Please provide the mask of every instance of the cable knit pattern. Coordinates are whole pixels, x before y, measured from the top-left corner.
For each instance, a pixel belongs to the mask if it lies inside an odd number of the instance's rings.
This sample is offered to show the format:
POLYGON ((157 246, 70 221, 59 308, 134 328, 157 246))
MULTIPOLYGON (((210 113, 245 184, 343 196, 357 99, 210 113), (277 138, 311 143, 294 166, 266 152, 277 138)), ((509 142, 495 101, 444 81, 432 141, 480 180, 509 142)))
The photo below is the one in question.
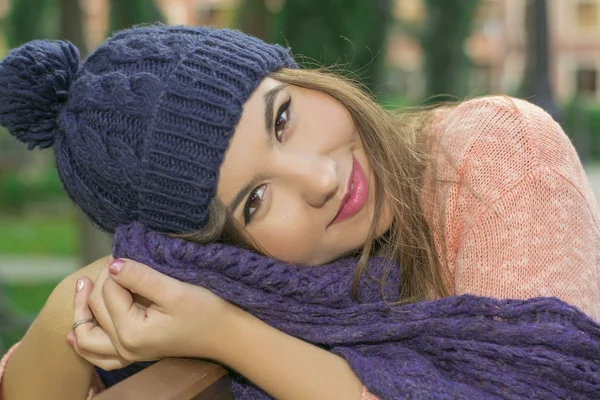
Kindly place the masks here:
POLYGON ((0 121, 13 135, 33 148, 54 146, 57 167, 63 186, 74 202, 102 229, 111 232, 119 225, 140 221, 158 231, 176 233, 190 232, 203 228, 208 218, 208 206, 216 194, 219 169, 232 134, 241 116, 243 105, 254 90, 268 74, 281 68, 298 68, 288 50, 233 30, 208 28, 170 27, 158 25, 121 31, 106 41, 79 66, 79 54, 73 45, 65 42, 33 41, 13 50, 0 64, 0 121))
POLYGON ((570 141, 557 123, 540 108, 522 100, 505 97, 489 97, 466 102, 451 111, 442 111, 432 129, 436 165, 425 173, 422 197, 426 216, 432 225, 439 253, 447 257, 446 281, 456 294, 471 294, 501 298, 525 299, 540 296, 556 296, 576 306, 596 320, 600 321, 600 240, 598 206, 582 166, 570 141), (436 196, 432 196, 434 172, 438 175, 436 196), (444 249, 442 235, 448 238, 444 249))
MULTIPOLYGON (((174 278, 206 287, 218 295, 238 305, 277 329, 322 347, 344 358, 372 394, 384 399, 417 398, 507 398, 518 399, 570 397, 579 398, 597 398, 600 394, 600 326, 580 311, 554 298, 540 298, 528 300, 502 300, 466 295, 413 304, 389 309, 381 299, 379 286, 369 279, 362 279, 359 286, 360 302, 355 302, 350 293, 352 275, 357 259, 350 258, 311 268, 291 265, 234 247, 218 244, 204 246, 164 236, 135 223, 116 230, 114 256, 136 259, 174 278)), ((264 392, 234 373, 232 391, 237 399, 269 399, 264 392)), ((371 260, 368 267, 371 276, 381 277, 389 262, 379 258, 371 260)), ((398 274, 391 274, 385 293, 391 298, 397 294, 398 274)), ((128 376, 127 368, 119 371, 103 372, 101 376, 128 376)))

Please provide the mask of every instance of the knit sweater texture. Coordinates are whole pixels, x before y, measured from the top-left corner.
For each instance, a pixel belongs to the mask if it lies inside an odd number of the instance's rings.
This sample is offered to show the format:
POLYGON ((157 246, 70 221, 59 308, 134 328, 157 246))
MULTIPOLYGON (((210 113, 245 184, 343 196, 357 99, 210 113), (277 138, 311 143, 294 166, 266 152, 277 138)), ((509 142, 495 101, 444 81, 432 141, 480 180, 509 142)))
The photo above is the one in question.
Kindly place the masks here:
POLYGON ((600 221, 598 204, 574 147, 560 126, 542 109, 526 101, 507 97, 486 97, 466 102, 449 111, 440 111, 432 126, 431 133, 435 162, 424 174, 421 201, 426 217, 432 228, 438 252, 447 263, 443 271, 446 283, 454 294, 471 294, 499 298, 525 299, 540 296, 555 296, 577 307, 600 322, 600 221))
POLYGON ((76 205, 101 229, 113 233, 116 227, 138 221, 160 232, 183 233, 202 229, 208 221, 208 208, 216 193, 219 171, 231 137, 241 117, 244 103, 268 74, 279 69, 297 67, 288 49, 269 44, 236 30, 178 26, 151 25, 120 31, 104 42, 80 65, 79 52, 73 44, 60 41, 34 40, 14 49, 0 62, 0 123, 31 149, 53 147, 57 169, 63 187, 76 205))
MULTIPOLYGON (((575 308, 555 298, 538 298, 526 300, 504 300, 465 295, 395 307, 388 306, 381 298, 380 286, 377 282, 387 269, 390 273, 383 292, 388 300, 398 299, 399 279, 398 268, 381 258, 372 259, 367 269, 375 281, 364 277, 359 283, 359 301, 354 300, 350 290, 357 259, 347 258, 325 265, 308 268, 289 264, 229 245, 200 245, 168 237, 147 229, 139 223, 117 229, 114 251, 116 256, 136 259, 174 278, 205 287, 281 331, 323 348, 344 358, 370 392, 383 399, 418 398, 552 398, 572 396, 583 398, 600 397, 600 325, 575 308)), ((233 372, 232 393, 238 399, 269 399, 268 395, 243 377, 233 372)), ((119 371, 104 372, 101 376, 113 376, 120 380, 137 369, 134 365, 119 371)))

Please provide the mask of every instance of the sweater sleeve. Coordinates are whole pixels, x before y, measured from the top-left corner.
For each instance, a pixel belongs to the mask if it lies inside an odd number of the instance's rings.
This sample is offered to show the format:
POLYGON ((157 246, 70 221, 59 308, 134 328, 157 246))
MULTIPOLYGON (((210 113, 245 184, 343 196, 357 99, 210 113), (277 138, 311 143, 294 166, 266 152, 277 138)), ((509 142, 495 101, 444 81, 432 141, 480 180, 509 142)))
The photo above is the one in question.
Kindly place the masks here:
POLYGON ((542 296, 555 296, 579 308, 596 320, 600 320, 600 235, 597 203, 575 150, 559 125, 543 110, 522 100, 498 97, 471 101, 451 112, 444 134, 448 136, 444 146, 453 163, 442 164, 440 172, 452 181, 443 191, 444 209, 438 227, 447 237, 445 252, 456 295, 467 293, 498 298, 528 298, 542 296))
MULTIPOLYGON (((92 384, 88 393, 86 400, 90 400, 97 394, 104 390, 104 386, 99 376, 95 372, 92 382, 92 384)), ((6 369, 6 366, 10 358, 20 343, 18 342, 12 346, 2 358, 0 361, 0 385, 6 369)))
POLYGON ((360 400, 381 400, 377 396, 369 392, 366 386, 363 386, 363 390, 362 391, 360 400))

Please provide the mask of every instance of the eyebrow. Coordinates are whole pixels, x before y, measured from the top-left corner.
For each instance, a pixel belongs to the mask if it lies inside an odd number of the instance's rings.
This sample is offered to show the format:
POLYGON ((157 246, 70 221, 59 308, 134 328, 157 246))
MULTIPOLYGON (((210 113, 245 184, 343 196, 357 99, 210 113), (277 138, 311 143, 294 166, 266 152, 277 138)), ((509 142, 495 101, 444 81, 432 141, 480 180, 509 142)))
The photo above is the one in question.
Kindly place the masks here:
MULTIPOLYGON (((281 84, 264 93, 263 97, 265 106, 265 128, 269 138, 271 137, 270 134, 273 128, 274 121, 273 114, 275 101, 278 95, 288 84, 281 84)), ((261 176, 256 176, 242 188, 228 205, 230 212, 234 213, 242 202, 264 177, 261 176)))

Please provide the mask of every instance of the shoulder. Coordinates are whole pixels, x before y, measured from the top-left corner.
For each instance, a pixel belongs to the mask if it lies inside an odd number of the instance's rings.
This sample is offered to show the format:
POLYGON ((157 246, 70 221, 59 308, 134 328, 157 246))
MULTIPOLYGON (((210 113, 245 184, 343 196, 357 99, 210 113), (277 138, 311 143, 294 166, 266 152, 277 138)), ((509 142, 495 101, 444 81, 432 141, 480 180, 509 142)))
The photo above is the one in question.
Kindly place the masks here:
POLYGON ((505 96, 491 96, 473 99, 460 103, 448 112, 442 114, 438 122, 442 141, 450 142, 461 141, 470 146, 476 141, 481 139, 495 141, 517 140, 530 151, 534 151, 530 144, 525 146, 534 139, 549 136, 545 139, 571 144, 560 127, 549 114, 539 107, 524 100, 505 96))
POLYGON ((563 175, 569 181, 580 180, 582 169, 577 154, 569 139, 560 126, 550 115, 539 107, 523 100, 506 96, 491 96, 465 101, 439 117, 435 124, 435 134, 438 138, 435 157, 439 175, 442 179, 467 181, 471 187, 490 200, 502 195, 502 192, 517 184, 527 175, 533 171, 543 167, 563 175))
POLYGON ((441 122, 443 129, 442 141, 456 146, 461 142, 466 150, 471 146, 476 145, 479 150, 491 149, 502 150, 497 147, 509 146, 513 155, 527 155, 535 163, 547 164, 555 162, 557 153, 569 154, 575 158, 570 162, 578 160, 576 153, 569 139, 559 124, 543 109, 525 100, 506 96, 487 96, 463 102, 450 111, 441 122))

